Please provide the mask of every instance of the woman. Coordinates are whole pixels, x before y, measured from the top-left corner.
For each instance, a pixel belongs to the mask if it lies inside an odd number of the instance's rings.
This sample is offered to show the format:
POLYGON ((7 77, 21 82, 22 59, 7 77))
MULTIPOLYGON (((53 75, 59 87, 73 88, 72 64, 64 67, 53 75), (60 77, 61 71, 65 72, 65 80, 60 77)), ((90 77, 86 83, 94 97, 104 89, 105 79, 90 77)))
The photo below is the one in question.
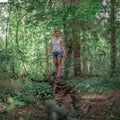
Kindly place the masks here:
POLYGON ((56 70, 56 78, 59 78, 61 73, 62 67, 62 63, 61 65, 63 55, 65 58, 67 57, 66 54, 63 40, 60 38, 60 31, 61 30, 58 29, 54 30, 55 37, 53 38, 50 45, 50 49, 48 51, 48 57, 49 57, 52 50, 53 60, 56 70))

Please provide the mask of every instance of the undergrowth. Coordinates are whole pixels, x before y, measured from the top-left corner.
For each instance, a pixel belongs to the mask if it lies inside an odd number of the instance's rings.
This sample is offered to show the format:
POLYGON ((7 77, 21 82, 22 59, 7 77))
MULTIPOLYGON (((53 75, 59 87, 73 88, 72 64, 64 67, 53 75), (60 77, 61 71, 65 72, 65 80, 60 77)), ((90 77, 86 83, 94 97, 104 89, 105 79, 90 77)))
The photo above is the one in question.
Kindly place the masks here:
POLYGON ((120 78, 107 78, 103 77, 105 78, 99 77, 94 77, 90 78, 76 78, 68 80, 67 79, 67 83, 69 83, 69 84, 74 86, 73 91, 78 92, 86 93, 90 93, 101 94, 108 91, 112 91, 115 90, 120 89, 120 78))

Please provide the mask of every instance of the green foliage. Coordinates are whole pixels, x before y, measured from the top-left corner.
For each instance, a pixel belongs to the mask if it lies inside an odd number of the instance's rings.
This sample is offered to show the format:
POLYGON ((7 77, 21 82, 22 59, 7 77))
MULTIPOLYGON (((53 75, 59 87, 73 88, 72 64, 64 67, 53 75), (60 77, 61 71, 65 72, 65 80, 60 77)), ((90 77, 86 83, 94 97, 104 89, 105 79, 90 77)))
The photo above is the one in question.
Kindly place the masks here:
POLYGON ((90 78, 80 78, 69 80, 67 82, 72 85, 75 86, 73 90, 74 91, 79 92, 83 92, 87 93, 85 92, 92 93, 101 94, 105 92, 115 90, 120 89, 120 78, 113 78, 115 79, 108 78, 92 77, 90 78))
POLYGON ((19 99, 18 100, 15 93, 18 91, 16 91, 12 88, 10 88, 7 86, 0 85, 0 119, 4 119, 2 120, 6 119, 7 116, 10 111, 14 109, 19 107, 23 107, 25 105, 25 101, 23 101, 19 99))
MULTIPOLYGON (((45 0, 43 1, 35 0, 34 2, 31 0, 21 0, 23 1, 15 0, 10 0, 8 4, 4 5, 0 5, 1 12, 0 13, 1 17, 0 21, 2 26, 1 27, 1 38, 0 44, 1 48, 0 56, 0 60, 2 60, 4 64, 1 68, 0 71, 4 70, 7 71, 8 77, 18 76, 26 72, 27 72, 31 75, 34 74, 42 77, 48 66, 47 65, 46 54, 49 47, 49 42, 53 35, 52 30, 57 27, 62 28, 63 34, 62 38, 67 38, 67 42, 65 39, 67 50, 73 43, 72 38, 73 33, 80 38, 81 44, 81 50, 80 54, 82 59, 82 63, 81 63, 84 67, 83 74, 89 74, 88 69, 91 69, 91 74, 108 75, 109 73, 109 67, 110 55, 109 57, 110 50, 109 39, 110 41, 109 30, 110 26, 109 21, 109 17, 110 1, 108 1, 109 4, 104 6, 101 0, 84 0, 79 3, 81 4, 69 3, 67 0, 65 5, 63 1, 49 1, 45 0), (76 29, 80 30, 80 34, 76 34, 72 27, 79 27, 76 29), (75 25, 73 22, 74 18, 78 23, 80 25, 75 25), (8 27, 3 26, 8 22, 8 27), (105 54, 101 58, 99 54, 105 54), (2 13, 6 12, 6 16, 2 13), (6 29, 7 31, 7 36, 6 33, 6 29), (104 68, 105 65, 105 70, 104 68)), ((117 19, 116 26, 118 26, 116 29, 117 31, 116 37, 117 41, 117 53, 119 54, 119 50, 120 46, 119 42, 119 19, 117 19)), ((116 16, 120 15, 119 14, 119 3, 120 2, 116 1, 116 16)), ((71 55, 67 55, 71 58, 68 58, 71 66, 73 65, 72 54, 72 50, 70 51, 71 55)), ((119 75, 119 55, 117 58, 117 71, 119 75)), ((2 71, 0 75, 4 77, 2 71)), ((49 65, 52 67, 49 69, 53 69, 53 66, 49 65)), ((71 71, 69 74, 71 74, 72 70, 71 71)), ((52 63, 50 59, 50 63, 52 63)))
POLYGON ((29 103, 29 94, 26 92, 22 90, 23 91, 18 92, 20 91, 16 91, 14 97, 14 99, 18 100, 16 102, 18 101, 18 106, 19 104, 19 103, 22 104, 22 103, 19 102, 19 101, 27 103, 29 103))
POLYGON ((49 98, 50 96, 51 98, 52 92, 52 88, 48 83, 42 82, 36 83, 38 82, 33 82, 31 85, 30 90, 31 88, 31 94, 32 92, 33 96, 40 100, 49 98))
POLYGON ((14 94, 14 90, 10 88, 6 87, 2 85, 0 85, 0 99, 5 102, 6 102, 6 99, 8 96, 9 95, 13 96, 14 94))
MULTIPOLYGON (((107 1, 108 4, 104 5, 101 0, 83 0, 78 4, 72 4, 67 1, 63 6, 63 1, 55 0, 9 0, 8 4, 0 4, 0 24, 1 22, 0 31, 0 94, 0 99, 3 101, 9 111, 10 109, 17 107, 22 107, 26 103, 30 103, 30 105, 37 104, 37 108, 47 99, 52 97, 52 87, 41 79, 47 74, 46 70, 50 69, 50 71, 53 71, 53 66, 52 59, 49 59, 49 63, 46 56, 50 41, 53 36, 53 28, 61 28, 63 32, 62 33, 62 38, 65 39, 66 48, 71 50, 68 54, 68 61, 70 68, 66 68, 68 69, 69 76, 73 76, 73 69, 74 65, 73 56, 72 45, 77 43, 73 40, 73 34, 79 37, 80 43, 80 54, 81 58, 76 61, 81 64, 82 72, 84 76, 100 76, 102 77, 80 78, 75 78, 66 82, 75 86, 73 90, 76 92, 89 92, 97 94, 101 94, 107 91, 113 90, 120 89, 120 81, 117 77, 112 79, 107 77, 110 72, 110 31, 110 0, 107 1), (20 85, 23 78, 26 82, 22 84, 25 88, 20 91, 13 88, 2 84, 6 80, 10 82, 11 78, 16 82, 15 78, 20 79, 19 81, 20 85), (10 106, 7 100, 10 96, 13 100, 13 106, 10 106), (26 78, 30 76, 37 81, 32 82, 26 78), (76 28, 79 32, 77 35, 75 31, 76 28), (73 22, 73 20, 77 21, 77 24, 73 22), (75 28, 75 30, 72 29, 75 28)), ((115 20, 116 34, 116 51, 117 61, 116 68, 118 77, 120 73, 120 34, 120 26, 119 13, 120 4, 119 0, 116 0, 116 6, 115 15, 117 19, 115 20)), ((116 112, 118 116, 115 117, 111 117, 111 119, 119 120, 120 111, 119 107, 116 112)), ((26 115, 26 119, 34 119, 34 116, 26 115)), ((2 116, 0 113, 0 119, 3 120, 6 114, 4 112, 2 116)), ((63 62, 63 68, 65 67, 63 62)), ((13 119, 19 119, 17 117, 13 119)))
POLYGON ((114 110, 115 115, 113 116, 114 115, 110 115, 109 119, 112 120, 120 120, 120 107, 119 105, 115 111, 114 110))

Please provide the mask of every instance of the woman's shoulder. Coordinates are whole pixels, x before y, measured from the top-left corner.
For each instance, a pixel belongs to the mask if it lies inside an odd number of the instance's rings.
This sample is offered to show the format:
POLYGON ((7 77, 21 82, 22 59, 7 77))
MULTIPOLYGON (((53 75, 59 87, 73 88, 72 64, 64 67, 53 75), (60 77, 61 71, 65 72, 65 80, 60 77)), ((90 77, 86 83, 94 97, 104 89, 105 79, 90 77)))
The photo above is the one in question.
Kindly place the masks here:
POLYGON ((64 40, 61 38, 58 39, 62 42, 64 40))
POLYGON ((54 42, 58 41, 62 42, 64 40, 62 38, 58 38, 58 40, 55 39, 57 38, 52 38, 52 40, 50 41, 54 42))

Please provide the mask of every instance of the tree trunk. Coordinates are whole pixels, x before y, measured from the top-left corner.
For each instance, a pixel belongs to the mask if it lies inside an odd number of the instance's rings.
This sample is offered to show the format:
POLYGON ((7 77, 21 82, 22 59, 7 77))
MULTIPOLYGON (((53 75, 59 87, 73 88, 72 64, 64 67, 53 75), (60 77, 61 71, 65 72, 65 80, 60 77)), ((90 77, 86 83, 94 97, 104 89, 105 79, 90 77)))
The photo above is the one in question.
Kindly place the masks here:
POLYGON ((116 20, 115 15, 115 0, 111 0, 111 5, 110 20, 110 36, 111 34, 110 43, 111 47, 110 52, 110 66, 111 64, 110 76, 112 77, 116 75, 116 40, 115 35, 116 37, 115 23, 115 18, 116 20))
POLYGON ((9 24, 10 16, 10 12, 9 15, 7 19, 7 23, 5 24, 7 24, 6 29, 6 39, 5 48, 7 48, 8 44, 8 34, 9 24))
MULTIPOLYGON (((67 25, 66 26, 67 20, 66 21, 66 16, 64 13, 63 20, 63 25, 64 39, 66 48, 66 52, 69 53, 67 52, 69 47, 68 41, 69 43, 68 38, 67 25)), ((71 55, 69 54, 67 54, 68 59, 67 57, 67 59, 65 59, 64 64, 65 68, 64 69, 64 76, 66 80, 68 77, 68 75, 69 71, 68 73, 69 66, 69 62, 68 62, 70 58, 69 56, 71 55)), ((62 0, 62 7, 65 8, 66 4, 67 6, 66 0, 62 0)))
MULTIPOLYGON (((72 19, 72 37, 73 35, 72 40, 72 49, 73 53, 74 67, 74 77, 80 76, 82 72, 81 71, 81 64, 80 60, 81 62, 80 52, 80 48, 81 48, 79 35, 80 33, 80 22, 81 21, 77 20, 77 18, 73 18, 75 19, 72 19)), ((70 3, 73 4, 79 4, 80 2, 80 0, 71 0, 70 3)))
POLYGON ((73 42, 72 47, 73 52, 74 66, 74 77, 80 76, 81 74, 81 64, 80 60, 81 62, 80 55, 80 43, 79 34, 79 30, 78 26, 80 25, 77 25, 77 21, 72 22, 74 23, 76 27, 73 27, 73 39, 71 40, 73 40, 72 44, 73 42))
POLYGON ((47 38, 46 37, 44 38, 45 44, 46 57, 45 60, 46 58, 46 68, 45 68, 47 76, 50 72, 49 65, 49 58, 47 57, 48 51, 48 44, 46 40, 47 38))

